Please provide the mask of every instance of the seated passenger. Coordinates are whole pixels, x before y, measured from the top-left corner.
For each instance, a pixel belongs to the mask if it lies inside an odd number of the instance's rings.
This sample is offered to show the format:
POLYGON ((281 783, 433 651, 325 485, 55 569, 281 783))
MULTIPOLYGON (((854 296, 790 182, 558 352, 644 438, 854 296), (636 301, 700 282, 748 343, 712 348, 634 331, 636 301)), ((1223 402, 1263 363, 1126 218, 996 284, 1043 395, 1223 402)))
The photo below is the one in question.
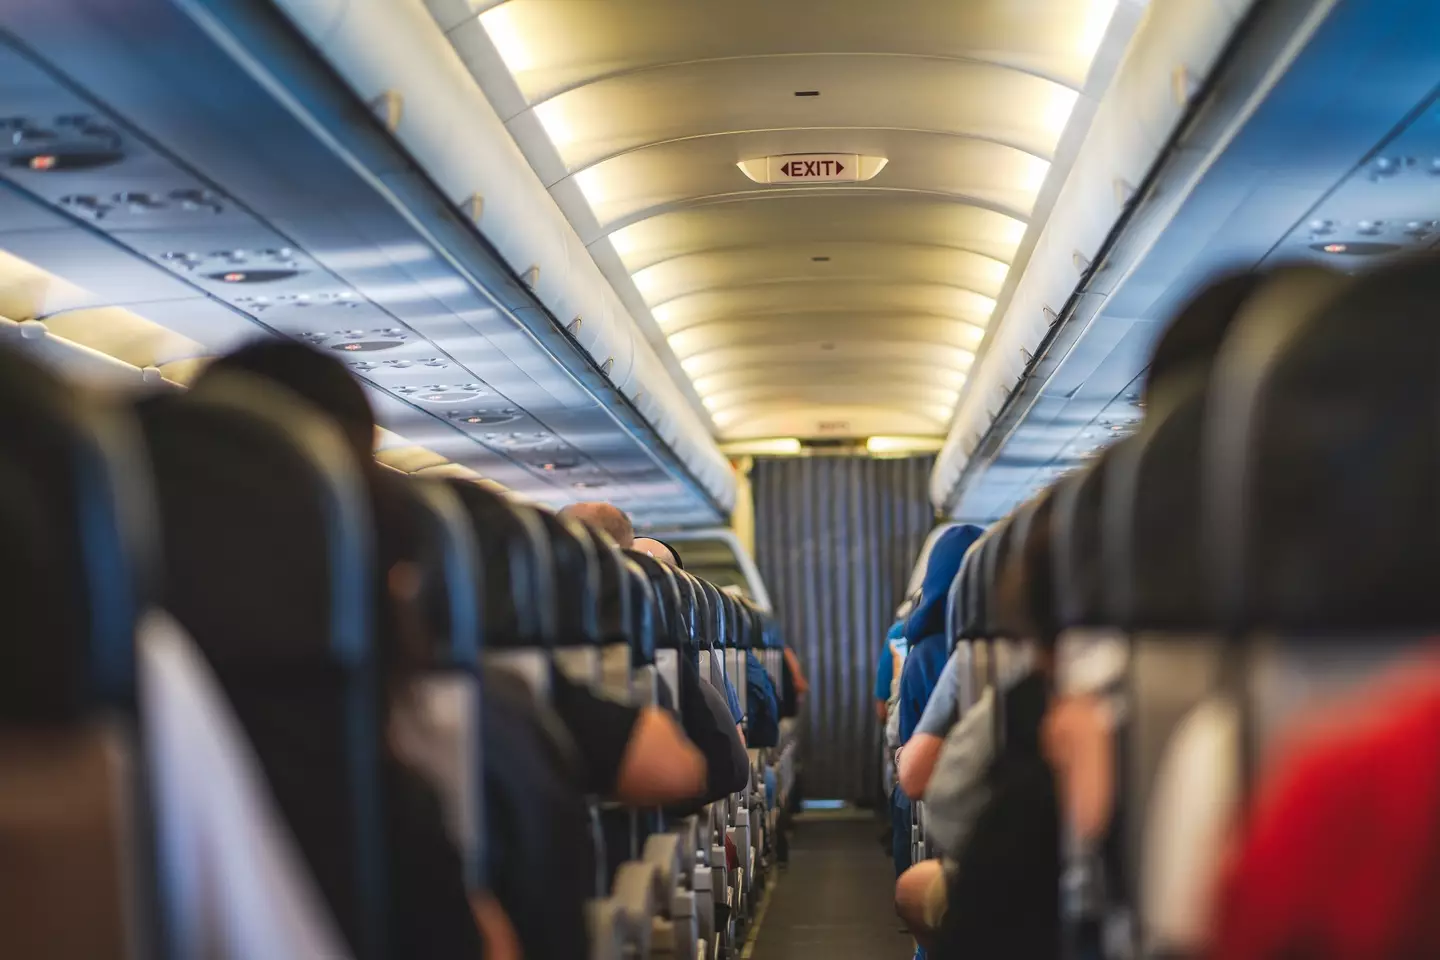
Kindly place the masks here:
POLYGON ((936 541, 928 561, 919 600, 906 625, 905 634, 910 644, 901 682, 900 709, 900 741, 902 749, 911 738, 949 657, 949 647, 945 621, 949 591, 965 554, 984 532, 979 526, 964 524, 946 530, 936 541))
POLYGON ((551 705, 579 746, 586 792, 636 806, 655 806, 691 799, 705 790, 705 759, 668 711, 658 706, 637 707, 612 701, 565 678, 559 670, 552 677, 551 705))
POLYGON ((743 790, 749 780, 750 768, 749 758, 724 697, 712 686, 702 680, 697 669, 687 657, 680 657, 681 717, 685 732, 704 757, 705 781, 703 791, 692 797, 692 802, 672 804, 668 809, 674 816, 685 816, 698 810, 705 805, 743 790))
POLYGON ((1440 956, 1440 917, 1433 908, 1440 894, 1440 661, 1432 652, 1395 667, 1342 701, 1326 703, 1307 724, 1296 725, 1264 780, 1250 812, 1239 850, 1221 884, 1209 955, 1228 958, 1403 958, 1440 956))
POLYGON ((904 635, 904 621, 900 620, 892 625, 882 646, 878 659, 874 691, 875 707, 877 719, 883 724, 887 721, 892 700, 898 693, 898 686, 907 647, 904 635))
MULTIPOLYGON (((553 680, 551 704, 577 743, 582 760, 586 792, 636 806, 656 806, 693 799, 705 791, 705 761, 667 711, 657 706, 638 707, 617 703, 568 680, 556 670, 553 680)), ((623 511, 608 503, 592 502, 571 505, 560 511, 560 516, 584 522, 610 535, 622 548, 630 549, 635 543, 631 521, 623 511)))
POLYGON ((793 718, 799 716, 799 711, 808 692, 809 687, 798 658, 793 649, 787 645, 782 650, 783 658, 782 667, 781 718, 793 718))
MULTIPOLYGON (((945 625, 946 610, 950 588, 965 554, 984 531, 974 525, 960 525, 947 530, 936 540, 927 563, 920 596, 904 627, 909 646, 901 676, 897 714, 897 769, 904 765, 905 750, 949 656, 945 625)), ((890 797, 894 836, 892 843, 897 879, 911 866, 910 828, 911 799, 898 782, 890 797)))
POLYGON ((1050 649, 1037 654, 1036 668, 1004 695, 1002 702, 1005 744, 985 777, 988 795, 962 846, 952 853, 955 868, 947 872, 943 916, 928 915, 925 919, 938 922, 933 955, 937 957, 1009 957, 1046 958, 1059 956, 1060 926, 1061 834, 1056 780, 1041 748, 1041 732, 1049 698, 1050 649))
MULTIPOLYGON (((515 938, 502 912, 495 909, 488 893, 471 896, 466 889, 459 854, 447 832, 437 793, 421 774, 404 762, 388 742, 382 754, 383 807, 392 880, 391 914, 388 929, 392 956, 460 958, 503 955, 515 938)), ((372 456, 376 423, 364 391, 340 362, 291 340, 258 341, 214 362, 201 377, 213 371, 235 371, 264 378, 284 387, 337 422, 368 482, 376 513, 376 550, 383 579, 377 590, 380 658, 389 691, 380 705, 389 717, 424 661, 425 641, 411 632, 406 607, 416 599, 408 593, 403 572, 418 552, 388 497, 372 456)))
POLYGON ((586 502, 569 505, 557 513, 561 518, 576 521, 607 534, 621 549, 631 549, 635 542, 633 526, 629 516, 619 508, 611 504, 602 502, 586 502))
POLYGON ((957 699, 958 695, 958 657, 951 656, 941 671, 934 690, 909 741, 900 752, 897 774, 901 788, 913 800, 923 798, 946 736, 959 719, 957 699))
POLYGON ((747 701, 749 705, 747 744, 756 748, 777 746, 779 737, 779 706, 773 683, 766 669, 753 652, 746 650, 746 671, 747 701))
POLYGON ((579 762, 574 743, 550 713, 541 709, 522 679, 504 670, 483 673, 484 695, 481 701, 487 838, 486 868, 495 896, 513 922, 524 957, 586 957, 589 951, 585 922, 585 903, 594 893, 596 865, 588 809, 583 798, 579 762))

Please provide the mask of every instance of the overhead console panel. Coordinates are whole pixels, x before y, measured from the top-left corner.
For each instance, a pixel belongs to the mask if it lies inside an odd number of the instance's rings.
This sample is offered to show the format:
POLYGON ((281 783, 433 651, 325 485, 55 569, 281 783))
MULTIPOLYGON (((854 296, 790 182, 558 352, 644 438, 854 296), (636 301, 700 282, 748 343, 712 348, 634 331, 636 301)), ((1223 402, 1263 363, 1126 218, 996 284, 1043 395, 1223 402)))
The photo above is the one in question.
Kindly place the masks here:
POLYGON ((734 475, 705 424, 683 396, 578 237, 523 156, 493 108, 419 0, 338 4, 330 0, 276 0, 278 4, 359 96, 373 105, 392 132, 452 202, 468 213, 508 265, 646 419, 718 503, 728 510, 734 499, 734 475))
MULTIPOLYGON (((2 333, 76 369, 113 367, 112 382, 179 380, 202 360, 264 332, 295 336, 338 354, 366 384, 384 426, 443 461, 551 505, 604 497, 633 510, 640 522, 669 527, 713 524, 730 509, 735 489, 730 466, 632 327, 571 230, 531 196, 549 201, 506 136, 485 126, 486 104, 462 69, 452 70, 453 88, 427 73, 352 79, 371 109, 347 89, 278 10, 247 0, 135 0, 120 7, 102 0, 14 0, 0 7, 0 226, 2 333), (419 155, 424 171, 381 126, 388 126, 419 155)), ((327 5, 323 36, 354 38, 337 6, 327 5)), ((405 34, 397 25, 377 48, 402 44, 405 34)), ((360 10, 410 10, 388 4, 356 4, 360 10)), ((422 8, 413 23, 435 33, 422 8)))
POLYGON ((1240 24, 1243 4, 1156 3, 1105 103, 1011 306, 1016 326, 1004 329, 982 361, 932 478, 931 497, 951 517, 991 520, 1133 429, 1142 417, 1140 387, 1154 341, 1185 300, 1216 273, 1286 262, 1318 262, 1339 270, 1358 269, 1440 244, 1437 198, 1440 194, 1440 112, 1435 93, 1440 71, 1440 7, 1431 0, 1279 0, 1255 6, 1240 24))
POLYGON ((1160 159, 1170 137, 1251 4, 1251 0, 1216 0, 1193 3, 1151 3, 1094 115, 1088 131, 1006 309, 975 365, 931 478, 931 496, 941 511, 954 507, 962 474, 1034 355, 1101 254, 1108 235, 1133 204, 1150 168, 1160 159))

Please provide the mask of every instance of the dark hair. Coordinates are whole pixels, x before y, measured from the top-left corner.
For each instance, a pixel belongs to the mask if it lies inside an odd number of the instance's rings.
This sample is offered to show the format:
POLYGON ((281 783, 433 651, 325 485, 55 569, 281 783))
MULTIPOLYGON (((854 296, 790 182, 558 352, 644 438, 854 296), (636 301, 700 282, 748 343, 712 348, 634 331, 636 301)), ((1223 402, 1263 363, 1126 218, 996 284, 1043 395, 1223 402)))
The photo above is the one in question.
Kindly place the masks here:
POLYGON ((364 462, 373 456, 375 415, 363 388, 338 359, 293 340, 271 338, 254 341, 214 361, 207 370, 236 371, 262 377, 292 392, 330 416, 340 427, 347 440, 364 462))

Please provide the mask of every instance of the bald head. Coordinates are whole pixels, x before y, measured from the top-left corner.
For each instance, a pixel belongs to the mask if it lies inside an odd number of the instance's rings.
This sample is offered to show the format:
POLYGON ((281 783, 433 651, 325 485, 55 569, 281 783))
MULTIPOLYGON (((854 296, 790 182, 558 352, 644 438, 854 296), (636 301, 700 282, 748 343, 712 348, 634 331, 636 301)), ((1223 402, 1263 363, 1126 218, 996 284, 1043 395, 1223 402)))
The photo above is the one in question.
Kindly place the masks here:
POLYGON ((660 541, 650 538, 635 538, 633 545, 633 549, 671 566, 679 566, 677 558, 667 545, 660 541))
POLYGON ((631 548, 635 541, 633 527, 629 518, 623 511, 611 504, 602 502, 588 502, 570 505, 558 512, 561 517, 583 523, 592 528, 606 533, 622 548, 631 548))

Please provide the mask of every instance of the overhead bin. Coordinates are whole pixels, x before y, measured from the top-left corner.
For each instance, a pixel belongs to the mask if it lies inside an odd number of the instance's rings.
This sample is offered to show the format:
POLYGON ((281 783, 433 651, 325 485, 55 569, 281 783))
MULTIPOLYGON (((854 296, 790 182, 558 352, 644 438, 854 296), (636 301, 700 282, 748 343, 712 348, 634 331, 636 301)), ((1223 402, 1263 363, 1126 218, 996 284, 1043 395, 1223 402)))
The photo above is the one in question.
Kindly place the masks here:
POLYGON ((685 398, 500 119, 420 0, 339 4, 329 0, 275 0, 278 7, 299 27, 358 95, 374 105, 387 126, 452 201, 471 216, 486 238, 609 379, 628 397, 716 501, 728 511, 735 501, 735 477, 702 419, 685 398))
MULTIPOLYGON (((1027 368, 1029 360, 1066 307, 1165 146, 1203 80, 1215 66, 1227 42, 1251 6, 1253 0, 1212 0, 1201 3, 1152 3, 1094 117, 1084 141, 1000 322, 990 324, 992 333, 970 375, 948 435, 931 476, 930 492, 934 505, 942 511, 956 499, 957 489, 969 460, 1027 368)), ((1121 278, 1113 275, 1090 287, 1097 300, 1121 278)))

